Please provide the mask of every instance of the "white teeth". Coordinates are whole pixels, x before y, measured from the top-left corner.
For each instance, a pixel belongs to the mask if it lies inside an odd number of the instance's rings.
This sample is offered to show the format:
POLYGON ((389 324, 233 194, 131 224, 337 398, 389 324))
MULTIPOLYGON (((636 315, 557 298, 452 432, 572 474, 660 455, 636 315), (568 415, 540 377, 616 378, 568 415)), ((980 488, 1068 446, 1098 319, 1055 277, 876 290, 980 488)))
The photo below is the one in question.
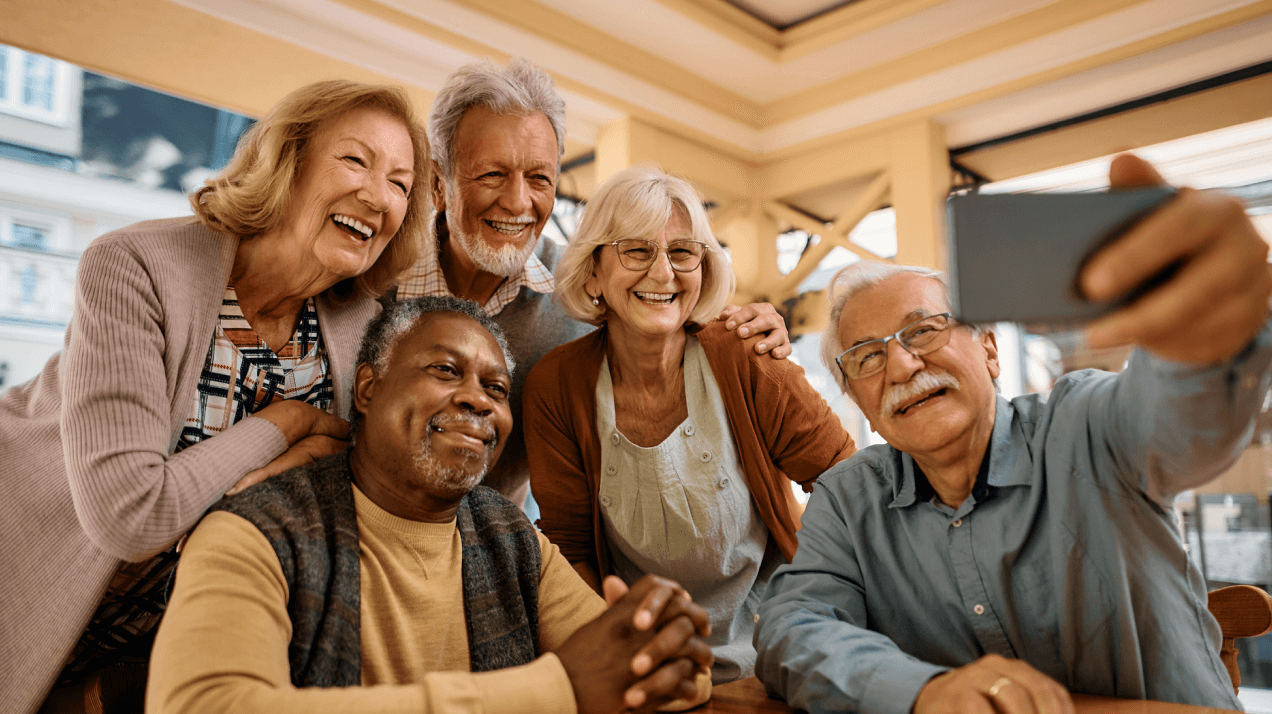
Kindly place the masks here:
POLYGON ((676 293, 662 293, 634 292, 638 299, 647 302, 662 304, 669 304, 674 300, 676 293))
POLYGON ((374 230, 356 219, 341 214, 337 214, 332 217, 335 222, 345 225, 357 231, 363 235, 364 239, 369 239, 374 234, 374 230))
POLYGON ((520 232, 527 226, 534 222, 529 218, 522 218, 507 221, 503 221, 491 219, 486 219, 486 223, 499 232, 508 235, 514 235, 520 232))

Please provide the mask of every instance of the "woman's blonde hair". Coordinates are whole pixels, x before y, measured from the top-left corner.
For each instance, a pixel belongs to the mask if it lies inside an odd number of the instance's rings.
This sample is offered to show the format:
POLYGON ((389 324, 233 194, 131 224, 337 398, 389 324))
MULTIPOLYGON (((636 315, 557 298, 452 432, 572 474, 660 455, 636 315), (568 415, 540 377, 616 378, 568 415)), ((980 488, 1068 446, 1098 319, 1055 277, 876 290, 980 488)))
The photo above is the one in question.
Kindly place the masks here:
POLYGON ((628 238, 655 239, 676 210, 688 219, 692 239, 708 245, 702 264, 703 276, 699 299, 688 317, 690 323, 704 324, 716 318, 733 295, 736 280, 728 257, 712 232, 701 195, 689 181, 653 165, 644 164, 628 168, 610 177, 588 201, 577 229, 559 262, 555 274, 557 300, 566 313, 577 320, 596 325, 606 322, 607 305, 594 305, 584 286, 595 270, 598 249, 614 241, 628 238))
POLYGON ((337 79, 310 84, 288 94, 242 137, 231 161, 223 171, 190 196, 191 207, 204 226, 246 238, 260 235, 277 227, 289 202, 294 182, 311 140, 327 122, 352 110, 367 108, 379 110, 402 122, 412 141, 415 178, 401 226, 375 263, 363 274, 336 284, 330 290, 332 297, 345 300, 358 292, 374 297, 383 293, 418 257, 429 211, 429 153, 425 129, 417 122, 407 94, 400 88, 337 79))

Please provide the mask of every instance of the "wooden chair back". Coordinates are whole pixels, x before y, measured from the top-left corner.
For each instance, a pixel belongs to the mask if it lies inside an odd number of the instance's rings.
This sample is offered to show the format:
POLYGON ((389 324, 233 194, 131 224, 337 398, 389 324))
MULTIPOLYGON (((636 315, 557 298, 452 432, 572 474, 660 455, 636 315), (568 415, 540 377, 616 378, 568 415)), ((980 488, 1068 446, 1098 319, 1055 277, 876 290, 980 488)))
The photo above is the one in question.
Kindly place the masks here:
POLYGON ((1272 596, 1258 587, 1247 585, 1235 585, 1208 592, 1208 608, 1220 625, 1223 637, 1220 654, 1232 681, 1234 692, 1239 690, 1240 680, 1235 639, 1260 636, 1272 630, 1272 596))

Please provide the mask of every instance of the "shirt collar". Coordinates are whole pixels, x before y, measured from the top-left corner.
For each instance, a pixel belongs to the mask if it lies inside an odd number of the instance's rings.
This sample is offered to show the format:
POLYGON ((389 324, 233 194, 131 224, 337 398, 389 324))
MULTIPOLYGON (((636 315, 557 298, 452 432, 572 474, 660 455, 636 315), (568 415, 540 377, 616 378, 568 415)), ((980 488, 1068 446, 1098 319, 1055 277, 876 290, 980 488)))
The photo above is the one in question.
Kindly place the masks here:
MULTIPOLYGON (((995 419, 990 441, 973 489, 973 494, 977 502, 983 502, 988 493, 987 487, 1005 487, 1027 485, 1031 482, 1031 474, 1028 468, 1016 468, 1016 453, 1012 441, 1012 424, 1015 410, 1011 402, 998 394, 995 400, 995 419)), ((896 480, 893 485, 894 497, 889 508, 906 508, 918 502, 930 500, 935 494, 934 490, 910 455, 890 447, 899 462, 896 480)))
MULTIPOLYGON (((444 213, 438 213, 430 225, 432 229, 425 242, 423 255, 399 282, 398 298, 403 299, 424 296, 453 296, 440 265, 438 254, 440 243, 447 239, 444 223, 444 213)), ((537 293, 549 294, 554 292, 554 279, 551 272, 538 256, 536 251, 529 258, 521 270, 506 279, 482 308, 490 315, 496 315, 516 298, 523 286, 537 293)))

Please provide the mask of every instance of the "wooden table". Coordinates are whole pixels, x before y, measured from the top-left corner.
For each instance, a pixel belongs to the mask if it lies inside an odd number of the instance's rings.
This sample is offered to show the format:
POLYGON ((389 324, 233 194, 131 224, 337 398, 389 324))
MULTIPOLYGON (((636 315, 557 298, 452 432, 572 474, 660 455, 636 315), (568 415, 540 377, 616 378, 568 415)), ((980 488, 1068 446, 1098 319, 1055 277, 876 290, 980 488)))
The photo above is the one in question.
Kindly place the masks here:
MULTIPOLYGON (((694 712, 711 712, 723 714, 746 714, 789 713, 800 711, 793 709, 780 700, 768 698, 760 681, 753 677, 735 682, 714 687, 710 702, 694 712)), ((1227 710, 1178 704, 1075 694, 1073 698, 1078 714, 1217 714, 1221 713, 1230 714, 1227 710)))

